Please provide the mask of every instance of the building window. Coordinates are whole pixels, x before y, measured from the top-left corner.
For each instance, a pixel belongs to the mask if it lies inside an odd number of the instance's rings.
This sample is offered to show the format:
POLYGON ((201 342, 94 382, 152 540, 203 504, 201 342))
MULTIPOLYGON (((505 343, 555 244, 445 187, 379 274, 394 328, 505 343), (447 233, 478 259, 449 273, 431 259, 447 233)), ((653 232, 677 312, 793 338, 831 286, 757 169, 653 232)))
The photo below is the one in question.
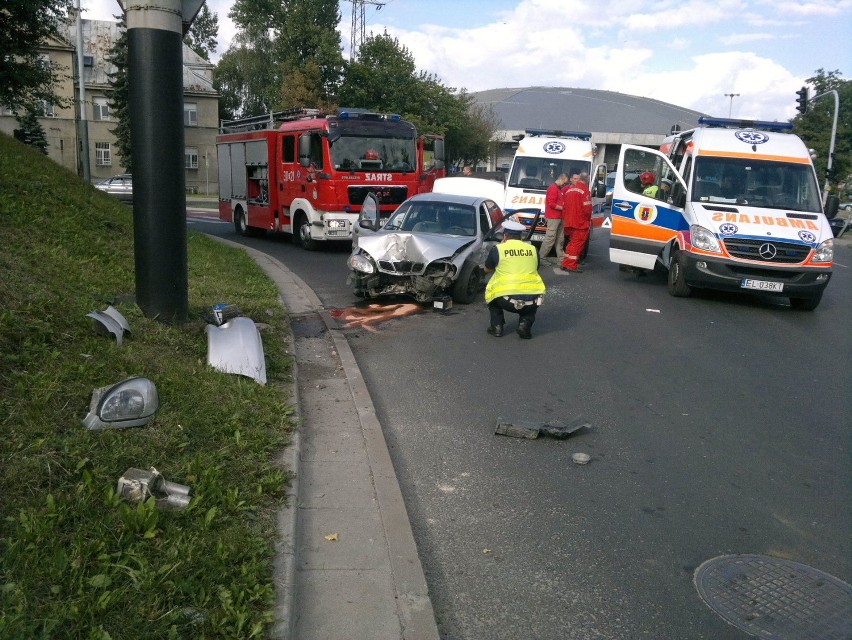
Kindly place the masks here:
POLYGON ((198 169, 198 149, 195 147, 185 147, 185 169, 198 169))
POLYGON ((98 142, 95 143, 96 159, 96 166, 111 166, 111 147, 110 143, 98 142))
POLYGON ((53 104, 42 99, 39 103, 40 110, 43 117, 55 117, 54 109, 53 104))
POLYGON ((184 103, 184 125, 188 127, 194 127, 198 126, 197 105, 196 103, 184 103))
POLYGON ((111 119, 108 101, 106 97, 93 97, 93 119, 96 121, 106 121, 111 119))

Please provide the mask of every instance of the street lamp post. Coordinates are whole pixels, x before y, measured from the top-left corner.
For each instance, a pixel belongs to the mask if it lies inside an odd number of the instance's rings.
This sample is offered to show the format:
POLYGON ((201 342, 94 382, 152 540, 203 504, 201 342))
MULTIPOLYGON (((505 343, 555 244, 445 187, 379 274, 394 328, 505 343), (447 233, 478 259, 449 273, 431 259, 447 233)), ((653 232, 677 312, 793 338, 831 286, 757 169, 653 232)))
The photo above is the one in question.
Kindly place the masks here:
POLYGON ((740 96, 742 94, 736 93, 726 93, 725 96, 730 98, 728 119, 729 117, 730 119, 732 112, 732 108, 733 98, 736 97, 740 96))

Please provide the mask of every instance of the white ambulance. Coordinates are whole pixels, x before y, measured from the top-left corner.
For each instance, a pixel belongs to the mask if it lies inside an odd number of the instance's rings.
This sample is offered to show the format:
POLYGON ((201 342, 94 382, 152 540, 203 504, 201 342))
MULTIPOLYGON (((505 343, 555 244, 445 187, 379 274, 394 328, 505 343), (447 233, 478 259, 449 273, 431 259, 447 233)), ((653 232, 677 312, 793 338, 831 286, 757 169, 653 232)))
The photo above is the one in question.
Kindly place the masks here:
MULTIPOLYGON (((514 137, 518 145, 508 176, 503 210, 508 215, 516 214, 516 219, 530 227, 535 216, 535 210, 544 212, 546 191, 562 172, 568 175, 588 173, 591 181, 596 175, 606 176, 606 168, 604 164, 593 173, 594 147, 591 142, 591 133, 567 131, 529 129, 523 134, 514 137)), ((542 214, 538 225, 530 240, 537 243, 543 241, 546 225, 542 214)), ((601 210, 605 186, 601 184, 598 193, 592 193, 596 212, 601 210)))
POLYGON ((689 296, 693 287, 757 293, 789 297, 792 308, 810 310, 817 308, 832 274, 833 236, 822 207, 817 178, 808 150, 797 136, 785 132, 793 127, 786 123, 700 118, 698 128, 671 134, 658 151, 626 144, 622 147, 613 194, 611 213, 610 260, 624 267, 647 271, 658 266, 668 270, 668 291, 674 296, 689 296))

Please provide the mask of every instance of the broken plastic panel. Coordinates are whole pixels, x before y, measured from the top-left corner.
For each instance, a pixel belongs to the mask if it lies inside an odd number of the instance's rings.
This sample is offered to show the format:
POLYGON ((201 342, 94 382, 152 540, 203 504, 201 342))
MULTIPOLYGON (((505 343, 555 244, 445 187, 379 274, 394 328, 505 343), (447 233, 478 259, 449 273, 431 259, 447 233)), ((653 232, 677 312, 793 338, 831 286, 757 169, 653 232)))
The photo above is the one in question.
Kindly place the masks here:
POLYGON ((122 314, 112 306, 108 306, 104 311, 94 311, 87 314, 87 317, 92 317, 95 321, 94 326, 96 331, 103 335, 107 335, 111 334, 115 336, 118 346, 122 345, 124 333, 130 333, 131 331, 129 324, 122 314))
POLYGON ((144 501, 153 496, 158 507, 168 509, 182 509, 189 505, 191 498, 189 494, 191 490, 189 486, 168 481, 153 467, 148 471, 136 468, 128 468, 118 481, 117 494, 123 498, 134 501, 144 501))
POLYGON ((83 420, 85 427, 91 430, 97 430, 143 426, 153 419, 159 405, 156 387, 148 378, 132 377, 114 385, 95 389, 91 399, 89 413, 83 420))
POLYGON ((266 384, 266 373, 263 347, 259 332, 253 320, 246 317, 236 317, 219 327, 208 324, 206 328, 208 336, 208 364, 220 371, 241 375, 252 378, 260 384, 266 384))

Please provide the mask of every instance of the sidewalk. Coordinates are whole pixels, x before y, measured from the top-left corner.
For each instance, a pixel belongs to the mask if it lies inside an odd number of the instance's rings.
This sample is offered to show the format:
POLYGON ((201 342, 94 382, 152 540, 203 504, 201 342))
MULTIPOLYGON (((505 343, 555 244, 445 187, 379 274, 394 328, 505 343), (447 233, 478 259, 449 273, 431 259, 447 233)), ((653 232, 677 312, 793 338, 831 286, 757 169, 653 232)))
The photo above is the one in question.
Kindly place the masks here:
POLYGON ((260 252, 222 239, 227 244, 244 249, 276 284, 290 318, 295 359, 293 389, 302 425, 281 460, 295 475, 288 496, 288 506, 279 516, 280 543, 277 547, 275 570, 277 598, 273 637, 289 640, 337 640, 342 638, 380 640, 439 640, 427 586, 393 465, 368 391, 346 339, 311 289, 282 263, 260 252))

